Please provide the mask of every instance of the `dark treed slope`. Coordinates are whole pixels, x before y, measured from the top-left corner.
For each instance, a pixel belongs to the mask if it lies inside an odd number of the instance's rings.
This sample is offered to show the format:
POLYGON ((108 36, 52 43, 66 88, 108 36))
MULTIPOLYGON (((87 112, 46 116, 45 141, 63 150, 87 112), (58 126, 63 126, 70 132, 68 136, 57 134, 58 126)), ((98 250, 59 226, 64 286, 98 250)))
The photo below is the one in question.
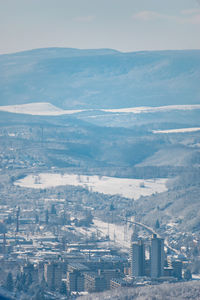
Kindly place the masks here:
POLYGON ((112 291, 80 297, 77 299, 84 300, 148 300, 156 300, 160 299, 165 300, 181 300, 188 299, 192 300, 200 299, 200 285, 199 281, 187 282, 173 284, 165 283, 161 285, 154 286, 150 286, 135 288, 119 288, 112 291))

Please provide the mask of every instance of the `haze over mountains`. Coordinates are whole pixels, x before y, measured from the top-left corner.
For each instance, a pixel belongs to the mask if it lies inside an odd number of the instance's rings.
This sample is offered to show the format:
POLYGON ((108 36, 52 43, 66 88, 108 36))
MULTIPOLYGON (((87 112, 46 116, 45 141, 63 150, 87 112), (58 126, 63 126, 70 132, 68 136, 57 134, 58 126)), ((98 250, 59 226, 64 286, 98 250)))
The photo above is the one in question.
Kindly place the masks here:
POLYGON ((192 215, 200 208, 198 199, 200 155, 200 51, 164 51, 125 53, 107 49, 97 50, 84 50, 48 48, 0 56, 0 114, 1 170, 11 173, 11 182, 27 175, 47 172, 68 173, 138 179, 170 178, 174 180, 169 184, 167 192, 142 198, 137 202, 137 211, 141 221, 152 225, 157 215, 163 223, 169 222, 170 218, 175 222, 181 214, 188 222, 184 223, 185 229, 199 230, 199 217, 197 213, 190 221, 192 215))
MULTIPOLYGON (((84 161, 83 165, 90 159, 89 165, 131 167, 136 166, 187 165, 194 150, 198 151, 198 142, 194 137, 198 136, 198 128, 200 128, 200 51, 156 51, 129 53, 121 53, 111 49, 87 50, 56 48, 47 48, 0 56, 0 67, 2 71, 0 75, 0 112, 2 125, 8 126, 10 122, 14 124, 41 124, 44 128, 43 138, 49 140, 51 133, 48 127, 53 126, 56 133, 58 131, 57 126, 63 127, 61 135, 67 136, 64 132, 65 127, 71 128, 70 138, 72 142, 69 148, 69 141, 66 149, 60 156, 58 166, 65 165, 69 158, 64 158, 64 152, 76 159, 71 166, 76 166, 80 159, 84 161), (32 117, 24 116, 31 113, 32 117), (20 116, 14 115, 8 113, 15 113, 20 116), (82 137, 78 132, 83 132, 82 137), (173 154, 169 158, 169 153, 173 154)), ((42 138, 32 131, 33 139, 42 138)))
POLYGON ((0 105, 9 105, 22 104, 36 102, 47 102, 63 109, 74 109, 123 108, 139 106, 157 106, 181 104, 199 104, 200 90, 200 50, 172 51, 155 51, 143 52, 123 53, 113 50, 106 49, 98 50, 85 50, 54 48, 48 49, 41 49, 0 56, 0 105))

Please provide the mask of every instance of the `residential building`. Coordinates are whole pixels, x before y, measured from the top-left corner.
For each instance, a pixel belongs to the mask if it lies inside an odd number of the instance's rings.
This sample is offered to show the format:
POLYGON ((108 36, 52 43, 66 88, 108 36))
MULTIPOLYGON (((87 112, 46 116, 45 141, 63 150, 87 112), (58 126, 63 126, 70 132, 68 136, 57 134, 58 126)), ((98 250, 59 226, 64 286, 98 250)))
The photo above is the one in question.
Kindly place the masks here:
POLYGON ((156 234, 153 234, 151 241, 151 249, 150 253, 151 265, 151 277, 154 278, 158 278, 164 276, 164 241, 162 238, 158 238, 156 234))
POLYGON ((131 249, 130 253, 131 259, 131 276, 133 277, 144 276, 145 260, 145 249, 144 244, 142 240, 141 240, 137 242, 133 242, 131 245, 131 249))

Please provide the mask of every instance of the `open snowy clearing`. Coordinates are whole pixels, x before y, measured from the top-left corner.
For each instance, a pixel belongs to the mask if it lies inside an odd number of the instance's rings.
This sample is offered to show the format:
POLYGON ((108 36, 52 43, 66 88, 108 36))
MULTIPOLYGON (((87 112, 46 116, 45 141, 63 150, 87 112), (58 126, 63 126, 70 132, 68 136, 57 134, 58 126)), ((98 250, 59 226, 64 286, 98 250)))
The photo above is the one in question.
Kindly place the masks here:
POLYGON ((37 175, 29 175, 22 179, 16 181, 14 184, 21 187, 31 188, 38 189, 42 189, 60 186, 68 185, 79 186, 87 188, 91 191, 96 192, 113 195, 118 194, 124 197, 137 200, 142 196, 147 196, 151 195, 155 193, 161 193, 167 190, 166 183, 167 179, 153 179, 143 180, 139 179, 119 178, 114 177, 98 176, 91 176, 71 174, 47 173, 41 173, 37 175))
POLYGON ((200 105, 170 105, 168 106, 150 107, 147 106, 143 107, 124 108, 120 109, 102 109, 102 111, 117 113, 134 113, 136 114, 145 113, 164 112, 176 110, 189 110, 200 109, 200 105))
POLYGON ((121 225, 116 225, 118 224, 104 222, 97 218, 95 218, 94 217, 92 226, 87 228, 80 227, 76 227, 76 231, 84 235, 92 236, 92 234, 97 234, 100 238, 100 236, 104 238, 109 236, 109 244, 111 243, 116 245, 122 249, 128 251, 130 247, 131 237, 133 230, 134 226, 132 225, 127 224, 121 225))
POLYGON ((109 236, 110 241, 112 241, 114 242, 120 247, 129 249, 130 248, 131 236, 133 232, 133 227, 132 225, 130 226, 126 224, 122 225, 118 225, 113 223, 106 223, 98 219, 94 219, 93 221, 94 225, 93 226, 98 229, 98 230, 102 235, 103 236, 109 236))
POLYGON ((182 128, 178 129, 162 130, 154 130, 153 133, 182 133, 193 132, 200 131, 200 128, 196 127, 198 128, 182 128))
POLYGON ((84 110, 63 110, 49 103, 28 103, 30 104, 14 105, 4 106, 0 106, 0 111, 11 112, 9 113, 26 114, 34 115, 47 116, 57 116, 61 115, 78 113, 84 110))
POLYGON ((64 110, 57 107, 49 103, 44 102, 38 103, 31 103, 18 105, 0 106, 0 111, 3 111, 12 113, 25 114, 45 116, 51 116, 68 115, 89 111, 101 111, 115 113, 131 113, 138 114, 143 113, 166 112, 176 110, 194 110, 199 109, 200 111, 200 106, 199 104, 195 105, 175 105, 155 107, 136 107, 116 109, 91 109, 69 110, 64 110))

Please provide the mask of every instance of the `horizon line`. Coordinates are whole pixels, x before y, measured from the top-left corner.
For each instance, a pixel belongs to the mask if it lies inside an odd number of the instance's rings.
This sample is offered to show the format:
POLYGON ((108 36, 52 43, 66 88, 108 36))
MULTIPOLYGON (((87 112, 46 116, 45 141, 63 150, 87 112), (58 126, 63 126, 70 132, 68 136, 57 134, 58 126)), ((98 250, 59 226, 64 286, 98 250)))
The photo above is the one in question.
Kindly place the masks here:
POLYGON ((136 50, 124 51, 112 48, 104 48, 106 47, 98 48, 83 48, 67 47, 51 46, 49 47, 44 47, 32 48, 14 51, 10 51, 3 53, 0 52, 0 56, 7 55, 13 55, 28 52, 40 50, 55 49, 71 50, 86 51, 93 51, 104 50, 113 51, 124 54, 132 53, 149 52, 156 52, 175 51, 199 51, 200 49, 200 48, 193 48, 175 49, 171 48, 165 49, 146 49, 136 50))

